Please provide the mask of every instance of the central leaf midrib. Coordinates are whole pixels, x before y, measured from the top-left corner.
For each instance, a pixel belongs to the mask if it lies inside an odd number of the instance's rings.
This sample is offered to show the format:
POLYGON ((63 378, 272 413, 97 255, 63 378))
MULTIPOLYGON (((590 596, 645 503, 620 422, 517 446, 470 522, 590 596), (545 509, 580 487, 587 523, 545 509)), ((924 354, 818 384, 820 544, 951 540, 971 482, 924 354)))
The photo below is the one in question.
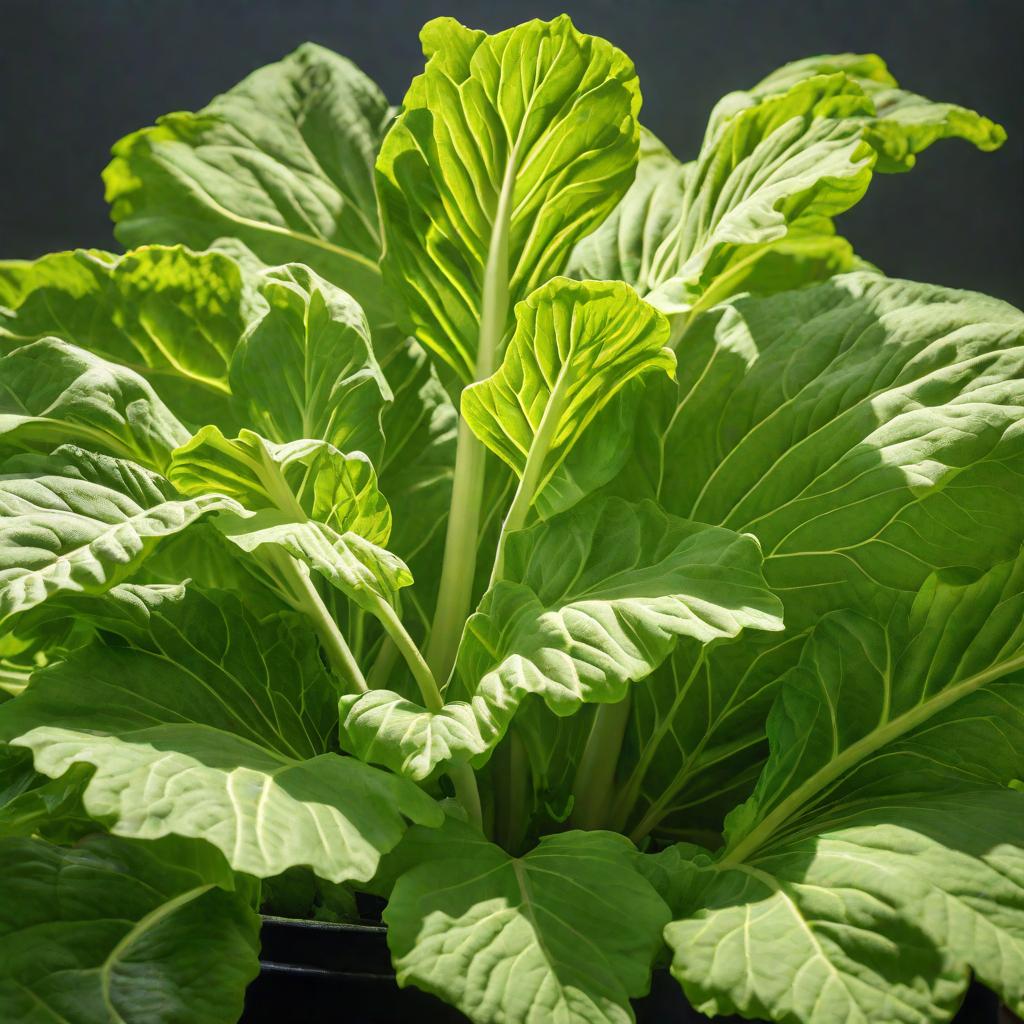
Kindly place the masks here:
POLYGON ((765 816, 760 823, 717 862, 716 869, 735 867, 763 846, 786 821, 822 790, 858 764, 863 759, 917 727, 936 714, 989 683, 1024 667, 1024 653, 993 666, 941 691, 929 700, 923 701, 883 726, 852 744, 834 759, 817 771, 765 816))

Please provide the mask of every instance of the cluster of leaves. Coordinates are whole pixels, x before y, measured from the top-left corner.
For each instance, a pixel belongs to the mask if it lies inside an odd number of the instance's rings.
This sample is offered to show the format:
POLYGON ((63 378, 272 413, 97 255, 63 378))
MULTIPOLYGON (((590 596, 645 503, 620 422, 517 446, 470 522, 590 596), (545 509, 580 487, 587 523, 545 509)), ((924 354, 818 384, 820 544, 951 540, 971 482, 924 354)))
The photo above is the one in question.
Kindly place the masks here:
POLYGON ((697 159, 682 164, 639 124, 640 90, 629 58, 560 17, 489 36, 441 18, 422 30, 427 63, 397 112, 350 62, 309 44, 193 113, 175 113, 117 143, 105 179, 123 255, 80 250, 0 267, 0 1017, 43 1022, 233 1022, 257 963, 259 906, 346 906, 354 889, 381 893, 398 980, 441 995, 477 1022, 626 1022, 661 956, 699 1009, 813 1024, 849 1021, 937 1024, 952 1017, 971 972, 1024 1011, 1024 315, 992 298, 885 278, 835 233, 834 218, 862 198, 874 174, 906 171, 932 142, 952 135, 992 150, 1003 130, 974 112, 902 91, 877 57, 840 55, 794 62, 715 107, 697 159))

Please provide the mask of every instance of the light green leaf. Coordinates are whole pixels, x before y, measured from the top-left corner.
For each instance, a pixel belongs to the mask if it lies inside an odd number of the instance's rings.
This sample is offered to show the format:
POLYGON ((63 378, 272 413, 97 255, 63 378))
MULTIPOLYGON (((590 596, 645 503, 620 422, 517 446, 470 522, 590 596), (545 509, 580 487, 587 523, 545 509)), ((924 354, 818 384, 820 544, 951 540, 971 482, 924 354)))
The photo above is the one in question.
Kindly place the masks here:
POLYGON ((462 414, 478 438, 509 465, 523 481, 527 506, 542 492, 597 415, 633 378, 658 368, 673 376, 676 356, 664 347, 670 333, 667 321, 623 282, 578 282, 556 277, 516 307, 516 330, 496 374, 465 389, 462 396, 462 414))
POLYGON ((137 372, 148 380, 175 414, 190 426, 213 422, 228 430, 238 428, 230 397, 227 368, 244 329, 248 307, 238 267, 229 257, 218 253, 194 253, 183 247, 148 246, 120 256, 81 250, 51 254, 36 261, 0 263, 0 348, 9 349, 52 335, 137 372))
POLYGON ((742 291, 769 293, 802 286, 830 275, 864 267, 844 239, 836 237, 832 219, 861 199, 873 173, 910 169, 920 151, 940 138, 963 137, 984 150, 996 149, 1006 137, 1003 129, 970 110, 927 100, 896 88, 882 61, 872 55, 844 55, 806 59, 784 67, 748 92, 729 93, 713 110, 699 155, 693 163, 682 165, 652 137, 644 148, 636 182, 609 220, 575 251, 570 270, 574 277, 620 277, 664 311, 682 316, 675 328, 680 334, 693 314, 742 291))
POLYGON ((719 827, 722 813, 748 792, 763 754, 764 721, 779 677, 797 661, 806 632, 825 614, 845 608, 884 618, 901 595, 914 594, 933 571, 963 565, 980 572, 1015 555, 1024 539, 1019 495, 1024 463, 1024 318, 1018 310, 982 296, 866 275, 848 275, 784 297, 743 299, 693 322, 675 396, 651 394, 651 413, 637 429, 643 437, 616 488, 632 497, 648 494, 671 513, 757 535, 765 554, 765 579, 786 605, 786 635, 756 638, 703 653, 685 648, 634 695, 634 717, 626 748, 644 751, 621 765, 628 780, 621 806, 636 805, 626 824, 636 839, 651 828, 719 827))
POLYGON ((161 857, 156 846, 96 835, 70 849, 31 839, 0 838, 0 869, 5 895, 0 904, 0 1014, 5 1020, 46 1024, 169 1024, 185 1020, 199 1024, 234 1024, 242 1010, 245 987, 258 974, 259 920, 238 893, 219 888, 195 865, 161 857))
POLYGON ((267 265, 299 262, 355 296, 376 329, 391 321, 377 263, 381 247, 373 178, 373 163, 391 112, 380 90, 348 60, 308 42, 280 61, 255 72, 197 113, 173 113, 117 142, 104 179, 118 238, 126 245, 179 242, 203 249, 223 236, 237 238, 267 265))
POLYGON ((434 19, 420 33, 427 62, 424 73, 414 80, 377 160, 378 188, 387 238, 383 269, 391 287, 404 305, 403 325, 466 383, 491 374, 511 318, 511 305, 525 298, 535 287, 562 271, 573 244, 595 228, 629 187, 636 163, 640 96, 633 64, 606 41, 578 33, 566 15, 549 22, 532 21, 492 36, 465 28, 450 18, 434 19))
POLYGON ((226 494, 252 511, 271 509, 290 514, 294 521, 318 520, 339 532, 353 531, 373 542, 384 543, 389 537, 391 521, 391 510, 377 487, 376 475, 368 459, 360 453, 343 454, 326 441, 303 439, 280 445, 266 440, 252 430, 243 430, 236 439, 227 439, 215 426, 205 427, 174 452, 167 478, 183 493, 196 497, 213 492, 226 494))
POLYGON ((1018 557, 968 583, 936 575, 881 623, 847 611, 823 618, 806 645, 799 666, 787 675, 769 720, 771 755, 752 798, 729 817, 726 849, 719 860, 681 849, 676 856, 693 863, 667 871, 679 920, 665 932, 676 953, 674 971, 702 1008, 792 1018, 807 1024, 885 1019, 902 1024, 949 1020, 970 968, 1014 1009, 1024 1007, 1024 797, 1008 787, 1024 767, 1024 558, 1018 557), (771 973, 761 968, 769 944, 776 952, 771 973))
POLYGON ((0 446, 49 452, 63 443, 72 441, 107 453, 132 459, 155 469, 165 470, 171 451, 188 439, 188 433, 143 377, 115 363, 109 362, 54 337, 25 345, 0 358, 0 446))
POLYGON ((498 1020, 519 1024, 541 1020, 557 1024, 626 1024, 634 1019, 628 999, 647 993, 652 962, 660 946, 660 931, 668 917, 666 906, 636 869, 637 853, 622 836, 599 832, 574 832, 548 837, 523 857, 515 858, 466 827, 449 823, 450 841, 430 859, 398 877, 385 914, 389 943, 400 986, 411 984, 445 998, 478 1024, 498 1020))
POLYGON ((334 753, 337 689, 324 668, 312 633, 290 615, 260 622, 236 598, 180 591, 140 601, 127 627, 108 622, 126 641, 118 646, 92 645, 36 675, 24 695, 0 707, 0 740, 33 750, 36 770, 56 779, 77 763, 96 766, 82 798, 87 812, 124 837, 151 839, 172 835, 202 838, 218 847, 234 869, 265 878, 304 863, 328 881, 367 880, 374 874, 379 856, 399 842, 407 819, 437 825, 442 815, 434 802, 410 783, 334 753))
POLYGON ((131 462, 89 452, 67 444, 48 455, 17 455, 0 464, 0 621, 26 611, 56 595, 102 593, 130 576, 160 540, 179 532, 211 511, 239 507, 220 494, 180 499, 161 477, 131 462))
POLYGON ((232 391, 247 410, 247 422, 272 441, 285 442, 318 438, 345 452, 362 451, 374 460, 380 458, 383 442, 380 423, 382 408, 392 395, 374 357, 364 313, 350 296, 329 284, 304 266, 295 264, 266 271, 256 285, 270 309, 248 329, 233 357, 229 373, 232 391))
POLYGON ((667 516, 651 503, 636 505, 613 499, 590 502, 544 524, 510 535, 505 577, 488 592, 467 624, 458 659, 459 696, 434 715, 384 690, 343 699, 342 742, 361 756, 421 779, 443 760, 483 755, 499 740, 520 702, 529 694, 538 694, 557 715, 571 715, 583 702, 614 703, 626 697, 630 683, 642 680, 668 656, 682 636, 704 643, 736 635, 744 628, 781 630, 780 605, 762 583, 760 552, 754 539, 667 516))

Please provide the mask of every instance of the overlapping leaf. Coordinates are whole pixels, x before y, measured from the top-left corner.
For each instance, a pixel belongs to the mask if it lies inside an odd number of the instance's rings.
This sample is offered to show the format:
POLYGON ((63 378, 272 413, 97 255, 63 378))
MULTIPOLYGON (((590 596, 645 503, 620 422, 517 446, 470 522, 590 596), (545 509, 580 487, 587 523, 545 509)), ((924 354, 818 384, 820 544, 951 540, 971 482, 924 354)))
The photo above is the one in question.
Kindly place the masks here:
POLYGON ((65 442, 74 442, 102 452, 131 459, 158 470, 165 470, 171 451, 186 440, 189 434, 144 378, 133 371, 55 338, 48 338, 25 345, 0 358, 0 446, 48 452, 65 442))
POLYGON ((8 349, 52 335, 135 371, 147 379, 175 414, 191 426, 214 422, 228 430, 239 426, 230 399, 227 368, 251 312, 236 263, 221 253, 194 253, 181 246, 148 246, 120 256, 83 250, 52 254, 33 261, 0 263, 0 347, 8 349))
POLYGON ((257 287, 269 308, 241 340, 230 367, 230 388, 247 410, 246 422, 277 443, 318 438, 345 452, 359 451, 378 460, 383 444, 380 421, 383 406, 392 396, 374 357, 364 313, 350 296, 329 284, 304 266, 294 264, 269 270, 260 276, 257 287))
POLYGON ((850 612, 838 612, 817 626, 796 669, 787 675, 768 724, 772 753, 752 798, 729 817, 726 849, 718 861, 689 847, 668 854, 678 860, 666 874, 680 918, 665 933, 675 950, 674 970, 692 997, 706 1009, 793 1018, 807 1024, 885 1018, 905 1024, 948 1020, 964 987, 968 966, 1018 1011, 1024 1004, 1024 828, 1024 798, 1007 786, 1024 769, 1024 559, 1017 557, 966 583, 942 575, 930 578, 912 601, 897 607, 884 624, 850 612), (775 951, 772 972, 761 967, 769 947, 775 951))
POLYGON ((417 778, 426 776, 438 763, 453 757, 461 759, 488 752, 502 735, 518 704, 529 694, 539 695, 556 714, 569 715, 586 702, 613 703, 625 697, 630 683, 646 678, 684 636, 704 643, 737 635, 742 628, 781 629, 780 605, 762 584, 759 549, 752 538, 667 516, 652 504, 632 505, 615 499, 588 503, 539 526, 510 536, 504 579, 490 590, 467 625, 456 666, 460 690, 441 712, 430 713, 386 690, 343 699, 342 741, 364 759, 383 763, 417 778))
POLYGON ((388 240, 383 266, 391 287, 404 307, 403 324, 466 383, 492 372, 493 364, 477 366, 477 344, 482 325, 502 336, 510 325, 511 306, 562 269, 573 244, 599 224, 630 185, 636 161, 639 94, 632 62, 604 40, 578 33, 566 15, 549 22, 532 21, 493 36, 467 29, 448 17, 429 22, 420 34, 428 64, 406 94, 402 111, 383 144, 377 164, 381 207, 388 240), (490 306, 483 309, 486 284, 490 306))
POLYGON ((524 857, 515 858, 465 827, 452 822, 446 827, 447 841, 430 859, 398 877, 385 914, 389 942, 400 985, 412 984, 441 996, 479 1024, 500 1020, 515 1024, 544 1020, 559 1024, 624 1024, 634 1019, 628 999, 645 994, 662 924, 668 919, 667 907, 635 868, 637 853, 622 836, 598 832, 573 832, 546 838, 524 857))
POLYGON ((27 611, 58 594, 101 593, 132 575, 160 539, 178 533, 210 511, 239 508, 231 499, 214 494, 182 499, 163 478, 127 460, 97 454, 66 444, 47 456, 31 454, 13 456, 0 465, 0 621, 27 611))
POLYGON ((258 973, 259 919, 239 894, 212 882, 202 855, 192 861, 164 856, 158 846, 96 835, 70 849, 54 846, 37 839, 0 838, 0 883, 5 897, 0 901, 0 1012, 5 1020, 99 1024, 165 1024, 186 1019, 197 1024, 233 1024, 241 1013, 245 987, 258 973))
POLYGON ((303 863, 330 881, 371 878, 380 855, 399 842, 407 819, 437 825, 442 815, 433 802, 410 783, 334 753, 337 689, 322 664, 311 632, 290 618, 258 622, 236 598, 179 591, 140 600, 123 626, 111 619, 104 624, 125 637, 122 646, 92 645, 38 674, 22 696, 0 707, 0 740, 32 749, 37 770, 56 779, 77 763, 96 767, 82 797, 86 810, 121 836, 148 839, 171 835, 202 838, 219 848, 234 869, 265 878, 303 863))
POLYGON ((714 827, 737 797, 737 780, 752 786, 775 679, 797 660, 805 632, 822 616, 841 607, 884 616, 898 595, 915 592, 931 571, 956 566, 988 567, 1015 554, 1024 534, 1018 496, 1024 453, 1020 421, 1024 403, 1024 319, 1017 310, 983 296, 853 274, 785 297, 739 300, 731 308, 695 322, 688 336, 678 392, 640 430, 647 432, 619 485, 627 495, 651 494, 670 512, 756 534, 765 553, 765 578, 786 606, 787 634, 778 638, 752 638, 699 656, 685 648, 634 697, 635 724, 627 739, 625 805, 637 804, 629 826, 642 832, 661 821, 670 827, 714 827))
MULTIPOLYGON (((577 282, 557 277, 534 293, 516 308, 516 329, 497 373, 463 391, 461 412, 474 433, 522 478, 532 500, 540 500, 548 483, 598 414, 634 377, 658 369, 674 374, 675 355, 664 347, 670 333, 667 321, 623 283, 577 282)), ((594 464, 591 476, 605 468, 594 464)), ((587 470, 577 463, 576 476, 587 470)), ((594 450, 598 456, 607 454, 599 447, 594 450)))
POLYGON ((180 242, 203 249, 224 235, 240 240, 266 265, 301 262, 357 299, 376 331, 391 321, 377 263, 381 248, 373 179, 373 163, 391 111, 378 88, 349 61, 321 47, 306 43, 281 61, 258 70, 197 113, 173 113, 117 142, 104 178, 118 238, 127 245, 180 242))

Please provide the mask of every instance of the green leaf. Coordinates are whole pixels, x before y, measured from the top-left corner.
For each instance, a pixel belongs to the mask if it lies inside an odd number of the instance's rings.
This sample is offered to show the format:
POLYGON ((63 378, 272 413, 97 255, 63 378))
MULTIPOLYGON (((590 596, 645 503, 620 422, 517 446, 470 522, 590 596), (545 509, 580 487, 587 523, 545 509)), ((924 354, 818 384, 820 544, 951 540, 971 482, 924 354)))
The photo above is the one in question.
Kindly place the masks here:
POLYGON ((719 827, 722 812, 748 793, 763 753, 764 722, 779 676, 797 661, 806 632, 824 615, 843 608, 885 618, 901 595, 914 594, 933 571, 964 565, 980 572, 1015 555, 1024 539, 1019 494, 1024 462, 1024 437, 1018 428, 1024 408, 1024 318, 1018 310, 982 296, 868 275, 848 275, 784 297, 743 299, 695 321, 687 336, 677 392, 666 384, 650 397, 652 414, 638 427, 639 446, 615 488, 633 497, 647 494, 671 513, 757 535, 765 556, 765 579, 786 606, 785 636, 756 638, 703 653, 684 648, 634 696, 634 724, 627 735, 623 808, 637 801, 627 826, 636 839, 651 828, 719 827))
POLYGON ((139 602, 127 626, 107 623, 124 638, 119 646, 94 644, 71 655, 65 662, 37 673, 24 695, 0 707, 0 740, 32 749, 37 770, 55 779, 82 762, 96 767, 82 797, 87 812, 124 837, 154 839, 169 835, 201 838, 219 848, 234 869, 263 878, 304 863, 328 881, 371 878, 381 855, 399 842, 407 819, 433 825, 441 823, 438 806, 411 783, 334 753, 337 689, 324 668, 312 633, 291 616, 257 621, 237 598, 181 590, 139 602))
POLYGON ((626 839, 607 832, 574 832, 548 837, 523 857, 515 858, 466 827, 451 824, 449 841, 430 859, 399 876, 385 912, 389 943, 400 986, 411 984, 442 997, 479 1023, 497 1020, 518 1024, 542 1019, 557 1024, 624 1024, 634 1019, 628 1000, 647 993, 652 962, 661 945, 660 931, 669 915, 662 900, 636 870, 637 853, 626 839))
POLYGON ((344 455, 326 441, 303 439, 284 444, 271 443, 253 431, 244 429, 236 439, 227 439, 215 426, 205 427, 174 452, 168 476, 181 493, 197 497, 211 492, 224 493, 252 511, 271 509, 290 514, 295 521, 316 520, 339 532, 353 531, 373 542, 386 543, 391 527, 391 510, 377 487, 376 475, 368 459, 360 453, 344 455))
POLYGON ((441 761, 485 755, 501 737, 520 702, 529 694, 538 694, 557 715, 571 715, 585 702, 614 703, 626 697, 630 683, 642 680, 669 655, 682 636, 704 643, 736 635, 744 628, 781 630, 780 605, 762 583, 760 550, 753 538, 667 516, 651 503, 636 505, 613 499, 589 502, 549 522, 509 536, 505 577, 488 592, 467 624, 458 659, 459 696, 434 715, 383 689, 342 700, 342 741, 360 756, 422 779, 441 761))
POLYGON ((355 297, 376 329, 391 321, 377 263, 381 247, 373 179, 373 162, 391 113, 383 94, 350 61, 308 42, 280 61, 257 71, 197 113, 173 113, 117 142, 104 179, 118 238, 126 245, 181 242, 202 249, 225 235, 239 240, 267 265, 300 262, 355 297))
POLYGON ((74 441, 107 453, 132 459, 155 469, 164 471, 172 450, 186 440, 189 434, 142 376, 56 338, 48 338, 23 346, 0 358, 0 446, 49 452, 62 443, 74 441))
POLYGON ((748 92, 729 93, 713 110, 700 153, 693 163, 682 165, 652 137, 644 145, 636 182, 609 220, 574 252, 570 273, 577 277, 615 277, 626 281, 662 310, 683 316, 676 329, 680 334, 693 314, 741 291, 768 293, 789 289, 863 266, 844 239, 836 237, 832 219, 861 199, 873 173, 910 169, 920 151, 940 138, 961 137, 988 151, 1000 146, 1006 135, 1000 127, 970 110, 931 101, 896 88, 882 61, 872 55, 844 55, 806 59, 784 67, 748 92))
POLYGON ((238 507, 220 494, 180 499, 161 477, 131 462, 89 452, 67 444, 46 457, 34 454, 13 456, 0 465, 0 621, 22 613, 57 595, 102 593, 130 576, 162 538, 178 533, 210 511, 238 507))
MULTIPOLYGON (((664 347, 670 333, 667 321, 624 283, 578 282, 556 277, 516 307, 516 330, 497 373, 463 391, 461 413, 478 438, 517 472, 527 493, 527 503, 538 498, 599 412, 636 376, 661 368, 671 377, 675 370, 675 355, 664 347)), ((577 475, 586 470, 577 464, 577 475)))
POLYGON ((363 312, 350 296, 331 285, 304 266, 295 264, 266 271, 256 285, 270 309, 247 331, 233 357, 230 369, 231 390, 246 407, 247 422, 274 442, 321 439, 343 452, 362 451, 374 460, 379 459, 383 444, 380 423, 382 407, 392 396, 370 347, 369 330, 363 312))
POLYGON ((427 64, 406 95, 403 109, 383 143, 377 163, 378 188, 388 243, 382 264, 390 287, 404 305, 403 325, 466 383, 491 373, 510 320, 511 306, 563 269, 573 244, 596 228, 632 182, 637 152, 639 93, 633 63, 606 41, 578 33, 566 15, 549 22, 532 21, 492 36, 465 28, 450 18, 434 19, 420 33, 427 64), (477 350, 482 329, 487 336, 477 350))
POLYGON ((39 840, 0 838, 0 871, 6 896, 0 904, 0 1014, 5 1020, 57 1024, 165 1024, 186 1020, 200 1024, 234 1024, 242 1010, 245 986, 258 974, 259 920, 238 894, 215 886, 194 865, 160 857, 154 846, 97 835, 68 850, 39 840))
POLYGON ((885 1019, 903 1024, 950 1019, 970 968, 1014 1009, 1024 1008, 1024 797, 1007 787, 1024 767, 1024 560, 1018 557, 967 583, 951 574, 931 576, 913 600, 901 602, 884 624, 848 611, 827 616, 815 629, 796 668, 787 674, 768 723, 772 753, 752 798, 729 817, 726 850, 717 862, 694 850, 676 851, 681 862, 667 871, 678 920, 665 933, 675 952, 674 972, 703 1010, 786 1017, 808 1024, 885 1019), (772 972, 762 969, 769 947, 775 950, 772 972))
POLYGON ((8 349, 52 335, 137 372, 152 384, 174 413, 190 426, 213 422, 229 430, 238 428, 230 399, 227 368, 244 329, 249 308, 238 267, 230 257, 217 253, 194 253, 182 247, 150 246, 119 256, 83 250, 51 254, 33 262, 0 263, 0 348, 8 349))

